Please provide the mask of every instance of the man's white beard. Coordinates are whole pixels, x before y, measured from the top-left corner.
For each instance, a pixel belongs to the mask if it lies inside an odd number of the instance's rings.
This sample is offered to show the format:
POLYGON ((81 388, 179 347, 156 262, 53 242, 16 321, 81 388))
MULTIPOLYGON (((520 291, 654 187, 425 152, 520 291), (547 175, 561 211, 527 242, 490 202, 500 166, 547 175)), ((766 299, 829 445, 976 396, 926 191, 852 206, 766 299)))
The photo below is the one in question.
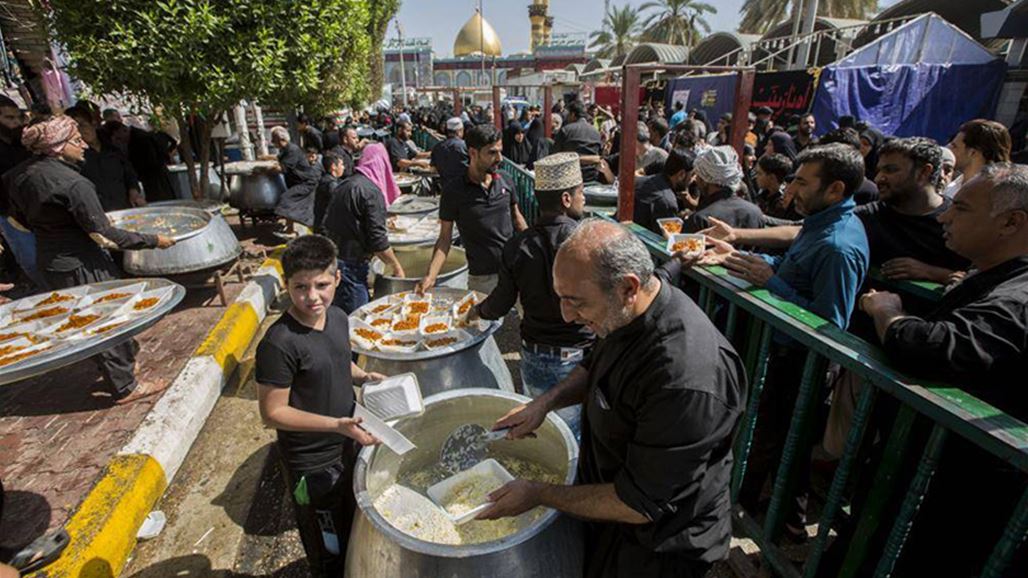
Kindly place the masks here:
POLYGON ((609 312, 607 318, 603 322, 597 333, 599 337, 606 337, 611 333, 623 327, 632 321, 632 314, 630 308, 622 304, 616 295, 610 298, 609 307, 609 312))

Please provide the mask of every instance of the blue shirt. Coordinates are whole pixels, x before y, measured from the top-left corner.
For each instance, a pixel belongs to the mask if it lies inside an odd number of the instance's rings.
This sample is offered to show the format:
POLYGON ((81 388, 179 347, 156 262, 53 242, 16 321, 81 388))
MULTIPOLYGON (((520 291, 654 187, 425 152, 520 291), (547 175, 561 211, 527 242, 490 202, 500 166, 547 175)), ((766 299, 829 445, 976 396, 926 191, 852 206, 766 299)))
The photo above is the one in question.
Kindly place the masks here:
POLYGON ((858 292, 864 281, 869 267, 869 247, 863 224, 854 213, 855 201, 850 197, 813 215, 806 217, 799 235, 784 256, 759 255, 776 271, 766 284, 766 288, 777 295, 826 319, 842 329, 846 329, 858 292))
POLYGON ((686 119, 687 113, 683 110, 674 113, 671 117, 669 123, 669 128, 673 129, 677 125, 682 122, 686 119))

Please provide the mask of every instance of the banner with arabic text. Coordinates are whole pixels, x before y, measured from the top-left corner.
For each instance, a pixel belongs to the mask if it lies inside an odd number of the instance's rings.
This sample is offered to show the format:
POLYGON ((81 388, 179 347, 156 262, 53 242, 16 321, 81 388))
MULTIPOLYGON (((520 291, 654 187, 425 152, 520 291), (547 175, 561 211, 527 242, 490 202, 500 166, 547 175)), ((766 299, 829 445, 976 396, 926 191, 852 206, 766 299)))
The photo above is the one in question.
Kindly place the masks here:
POLYGON ((810 71, 804 70, 797 71, 759 72, 755 75, 751 111, 766 106, 774 111, 772 117, 776 122, 782 117, 811 111, 819 70, 810 71))

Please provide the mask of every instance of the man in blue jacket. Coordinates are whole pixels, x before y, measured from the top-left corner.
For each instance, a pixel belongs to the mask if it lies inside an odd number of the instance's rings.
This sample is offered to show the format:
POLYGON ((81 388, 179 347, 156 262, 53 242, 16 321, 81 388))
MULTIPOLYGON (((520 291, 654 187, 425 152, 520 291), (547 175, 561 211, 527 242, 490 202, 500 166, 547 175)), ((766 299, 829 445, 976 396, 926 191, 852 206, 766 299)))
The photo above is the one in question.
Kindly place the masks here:
MULTIPOLYGON (((852 196, 864 179, 864 164, 859 152, 844 145, 833 144, 806 149, 797 159, 799 167, 787 193, 794 196, 795 209, 805 217, 800 233, 784 255, 770 255, 736 252, 724 257, 724 265, 731 274, 773 293, 827 320, 841 329, 846 329, 857 296, 869 268, 869 247, 863 224, 854 213, 856 205, 852 196)), ((807 351, 784 335, 776 334, 758 413, 757 424, 745 479, 740 494, 740 503, 751 512, 756 511, 766 476, 773 473, 779 460, 794 408, 807 351)), ((797 494, 793 515, 787 518, 786 530, 792 538, 804 538, 806 494, 802 491, 797 494)))

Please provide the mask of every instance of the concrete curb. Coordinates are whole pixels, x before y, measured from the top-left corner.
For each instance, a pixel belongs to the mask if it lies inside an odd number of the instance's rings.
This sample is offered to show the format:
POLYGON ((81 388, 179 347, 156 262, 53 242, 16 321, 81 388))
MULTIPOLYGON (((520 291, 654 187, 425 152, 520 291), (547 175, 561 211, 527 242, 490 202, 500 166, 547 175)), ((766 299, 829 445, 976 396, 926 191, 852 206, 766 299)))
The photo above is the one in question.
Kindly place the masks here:
POLYGON ((283 287, 283 280, 279 249, 268 258, 193 354, 168 390, 152 408, 132 438, 106 467, 99 481, 79 506, 66 525, 71 541, 59 560, 43 570, 48 578, 113 578, 119 576, 136 543, 135 536, 138 528, 169 485, 185 459, 225 385, 253 340, 270 307, 283 287))

